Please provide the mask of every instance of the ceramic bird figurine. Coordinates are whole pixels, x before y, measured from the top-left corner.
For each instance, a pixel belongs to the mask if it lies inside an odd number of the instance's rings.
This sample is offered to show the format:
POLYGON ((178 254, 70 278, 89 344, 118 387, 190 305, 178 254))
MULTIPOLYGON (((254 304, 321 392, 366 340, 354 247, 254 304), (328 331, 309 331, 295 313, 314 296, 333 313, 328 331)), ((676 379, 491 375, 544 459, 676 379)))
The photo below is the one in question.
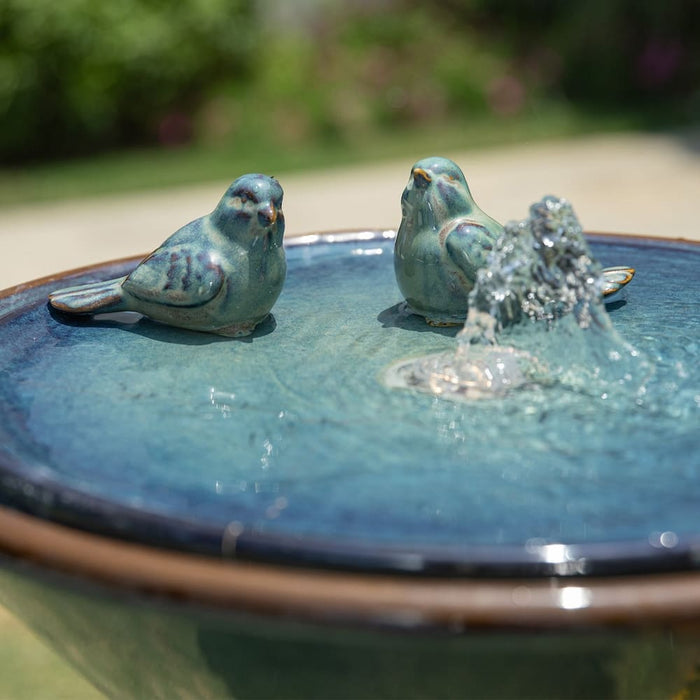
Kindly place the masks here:
POLYGON ((283 246, 284 222, 282 207, 283 190, 275 179, 260 174, 247 174, 234 181, 212 213, 190 222, 171 235, 161 246, 142 261, 129 275, 116 279, 61 289, 49 295, 50 304, 56 309, 69 314, 95 314, 122 311, 135 311, 157 321, 177 327, 235 337, 250 334, 259 323, 267 317, 282 289, 286 274, 286 261, 283 246))
POLYGON ((411 176, 402 196, 402 219, 395 242, 394 263, 397 282, 411 312, 423 316, 430 325, 462 325, 467 313, 469 293, 474 285, 478 269, 486 265, 488 254, 504 228, 479 208, 474 201, 462 171, 455 163, 445 158, 431 157, 418 162, 412 167, 411 176))

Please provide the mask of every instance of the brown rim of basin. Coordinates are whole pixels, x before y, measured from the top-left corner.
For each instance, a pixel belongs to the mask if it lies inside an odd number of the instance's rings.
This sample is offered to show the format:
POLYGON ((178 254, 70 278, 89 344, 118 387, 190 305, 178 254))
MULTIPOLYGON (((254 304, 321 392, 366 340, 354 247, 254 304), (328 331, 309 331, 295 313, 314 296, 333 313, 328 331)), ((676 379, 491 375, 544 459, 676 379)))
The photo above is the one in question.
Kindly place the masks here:
POLYGON ((159 549, 94 535, 44 521, 0 506, 0 554, 41 568, 121 591, 155 595, 181 603, 193 603, 224 610, 312 622, 402 628, 444 628, 452 631, 477 628, 552 628, 665 626, 679 629, 698 624, 700 617, 700 573, 687 573, 586 579, 580 583, 565 579, 515 579, 421 578, 336 572, 221 560, 159 549))
MULTIPOLYGON (((140 262, 148 253, 140 254, 86 265, 52 274, 0 290, 0 299, 28 289, 55 281, 63 280, 67 277, 76 276, 106 265, 116 265, 140 262)), ((395 237, 396 233, 394 229, 368 229, 360 229, 342 230, 292 235, 285 239, 285 245, 302 245, 319 238, 355 236, 364 233, 377 235, 382 234, 388 239, 395 237)), ((636 240, 653 241, 663 244, 676 244, 696 246, 700 247, 700 240, 621 233, 586 231, 586 236, 595 239, 618 239, 632 241, 636 240)))

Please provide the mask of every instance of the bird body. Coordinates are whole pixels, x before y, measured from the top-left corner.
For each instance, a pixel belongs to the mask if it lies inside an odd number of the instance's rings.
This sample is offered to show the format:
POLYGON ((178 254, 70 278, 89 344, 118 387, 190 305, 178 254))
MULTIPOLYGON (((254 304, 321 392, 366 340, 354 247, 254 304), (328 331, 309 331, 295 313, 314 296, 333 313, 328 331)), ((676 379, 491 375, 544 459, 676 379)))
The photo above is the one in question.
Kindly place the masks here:
POLYGON ((402 196, 402 219, 395 242, 394 263, 397 282, 411 312, 423 316, 430 325, 456 325, 465 322, 468 305, 468 296, 475 283, 477 271, 486 265, 488 254, 496 240, 503 233, 503 227, 479 208, 474 201, 462 172, 454 162, 444 158, 432 157, 417 162, 412 168, 411 176, 402 196))
POLYGON ((244 175, 231 185, 213 212, 187 224, 170 236, 161 246, 148 256, 127 276, 103 282, 91 283, 59 290, 50 295, 50 305, 63 312, 74 314, 94 314, 121 311, 136 311, 154 320, 173 326, 231 336, 248 335, 267 316, 282 290, 286 274, 286 261, 283 247, 284 219, 281 209, 283 192, 277 180, 261 175, 244 175))

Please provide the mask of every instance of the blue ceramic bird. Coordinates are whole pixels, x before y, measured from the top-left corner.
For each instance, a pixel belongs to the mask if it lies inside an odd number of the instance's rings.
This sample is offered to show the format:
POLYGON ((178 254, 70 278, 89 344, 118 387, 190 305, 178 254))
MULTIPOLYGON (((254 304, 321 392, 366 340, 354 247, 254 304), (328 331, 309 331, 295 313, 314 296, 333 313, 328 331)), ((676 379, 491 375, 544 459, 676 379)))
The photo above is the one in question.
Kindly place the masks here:
POLYGON ((178 230, 125 277, 58 290, 49 296, 51 306, 63 312, 73 314, 92 314, 122 311, 135 311, 164 324, 228 336, 249 335, 259 323, 267 317, 282 289, 286 274, 286 261, 283 247, 284 219, 281 207, 284 191, 275 179, 260 174, 248 174, 237 179, 228 189, 213 212, 189 223, 178 230))
POLYGON ((418 162, 412 167, 411 176, 402 196, 402 219, 395 242, 394 263, 397 282, 411 312, 423 316, 430 325, 454 325, 463 323, 467 313, 469 293, 473 287, 478 269, 486 265, 488 253, 504 230, 500 224, 480 210, 473 199, 463 173, 455 163, 445 158, 431 157, 418 162))

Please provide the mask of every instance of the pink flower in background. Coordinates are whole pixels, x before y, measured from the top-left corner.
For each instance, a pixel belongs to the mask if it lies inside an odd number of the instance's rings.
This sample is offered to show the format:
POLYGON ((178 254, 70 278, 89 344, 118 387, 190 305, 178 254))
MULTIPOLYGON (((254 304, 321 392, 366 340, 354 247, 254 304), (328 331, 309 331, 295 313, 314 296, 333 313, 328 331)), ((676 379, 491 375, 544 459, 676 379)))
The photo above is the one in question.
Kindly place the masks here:
POLYGON ((526 96, 526 90, 522 82, 512 75, 503 75, 491 81, 488 87, 487 94, 487 98, 491 111, 501 116, 513 116, 519 113, 522 109, 524 105, 526 96))
POLYGON ((683 52, 680 43, 674 40, 650 40, 639 55, 636 62, 636 74, 640 85, 647 88, 661 87, 674 78, 680 66, 683 52))
POLYGON ((159 144, 166 146, 177 146, 189 142, 193 134, 193 129, 191 120, 189 116, 180 112, 171 112, 163 117, 159 122, 157 131, 159 144))

